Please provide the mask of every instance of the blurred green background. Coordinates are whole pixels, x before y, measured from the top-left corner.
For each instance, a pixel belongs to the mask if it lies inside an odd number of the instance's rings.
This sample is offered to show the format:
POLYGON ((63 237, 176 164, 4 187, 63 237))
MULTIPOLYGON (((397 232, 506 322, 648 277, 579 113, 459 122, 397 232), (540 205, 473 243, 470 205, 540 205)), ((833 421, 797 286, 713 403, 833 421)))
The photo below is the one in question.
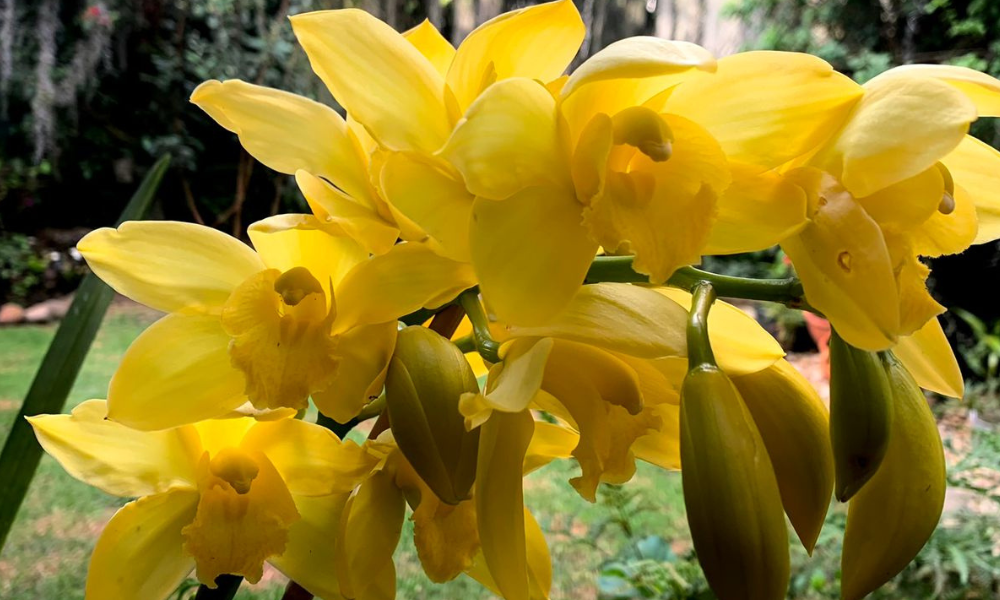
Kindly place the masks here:
MULTIPOLYGON (((86 269, 72 247, 89 229, 112 224, 148 168, 166 151, 174 156, 151 217, 201 222, 241 237, 250 222, 276 213, 308 210, 292 180, 256 163, 229 134, 186 100, 196 85, 207 79, 238 78, 299 93, 336 106, 294 41, 287 17, 304 11, 357 5, 403 31, 428 17, 457 45, 474 27, 497 14, 535 2, 501 0, 0 0, 0 302, 9 317, 26 308, 40 324, 0 327, 0 442, 4 439, 53 332, 57 319, 86 269)), ((991 0, 575 0, 589 30, 576 64, 618 38, 646 34, 698 42, 721 56, 748 48, 813 52, 861 82, 892 66, 913 62, 956 63, 1000 75, 1000 1, 991 0)), ((934 260, 931 287, 939 301, 955 310, 943 319, 970 386, 965 402, 934 400, 949 458, 951 487, 943 523, 918 559, 879 595, 883 598, 1000 598, 1000 378, 1000 304, 982 283, 999 278, 997 244, 986 244, 959 256, 934 260)), ((527 498, 550 542, 556 572, 553 599, 711 598, 689 547, 679 477, 645 465, 627 487, 603 486, 598 504, 586 504, 565 482, 578 468, 567 460, 534 473, 526 483, 527 498)), ((0 600, 82 599, 87 557, 104 523, 122 502, 76 482, 46 456, 0 559, 0 600)), ((112 308, 70 397, 69 406, 105 394, 109 377, 126 346, 158 315, 120 300, 112 308)), ((791 599, 832 599, 838 596, 839 541, 846 513, 834 506, 814 557, 794 549, 791 599)), ((423 576, 406 534, 397 556, 400 598, 488 598, 468 579, 434 587, 423 576)), ((793 353, 793 361, 822 388, 810 341, 796 312, 761 306, 757 316, 793 353)), ((786 269, 779 255, 772 251, 706 261, 709 270, 741 275, 778 276, 786 269)), ((272 571, 257 587, 240 591, 243 598, 281 598, 285 582, 272 571)), ((1000 128, 995 119, 982 119, 972 132, 990 144, 1000 144, 1000 128)))

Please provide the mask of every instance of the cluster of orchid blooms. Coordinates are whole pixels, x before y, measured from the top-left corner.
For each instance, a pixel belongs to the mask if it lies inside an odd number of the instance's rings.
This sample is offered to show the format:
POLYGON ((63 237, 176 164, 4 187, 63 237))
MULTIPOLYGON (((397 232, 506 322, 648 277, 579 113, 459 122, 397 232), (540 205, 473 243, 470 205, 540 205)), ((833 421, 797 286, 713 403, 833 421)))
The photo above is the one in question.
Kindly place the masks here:
POLYGON ((180 222, 131 222, 89 233, 77 246, 95 273, 120 293, 166 314, 131 344, 110 384, 107 399, 88 400, 68 414, 31 417, 39 442, 70 474, 113 495, 134 498, 109 521, 90 560, 87 599, 165 600, 191 572, 209 588, 224 574, 259 581, 266 561, 319 599, 381 600, 395 597, 394 554, 409 507, 418 559, 433 582, 468 575, 507 600, 549 597, 553 569, 543 534, 523 498, 522 478, 550 461, 572 459, 580 466, 570 485, 591 502, 600 483, 626 484, 641 460, 681 473, 692 539, 709 584, 720 599, 784 599, 789 579, 788 522, 807 552, 815 545, 832 499, 850 503, 843 548, 842 598, 857 600, 882 585, 911 561, 934 529, 944 504, 945 468, 941 442, 921 388, 960 398, 964 384, 936 316, 945 311, 927 292, 924 258, 950 254, 1000 237, 1000 153, 967 134, 975 119, 1000 115, 1000 81, 967 68, 908 64, 859 85, 813 55, 752 51, 718 59, 697 45, 641 36, 613 43, 564 75, 586 33, 572 0, 561 0, 504 14, 480 26, 456 49, 428 22, 402 34, 363 11, 350 9, 299 14, 290 22, 315 71, 346 113, 304 97, 235 80, 204 82, 191 98, 265 166, 294 176, 313 213, 273 216, 248 227, 250 245, 208 227, 180 222), (830 409, 755 320, 715 296, 776 301, 824 315, 834 328, 830 409), (754 252, 777 245, 791 258, 796 280, 736 280, 693 269, 703 256, 754 252), (374 420, 363 444, 341 438, 350 424, 374 420), (302 417, 312 405, 322 414, 315 424, 302 417))

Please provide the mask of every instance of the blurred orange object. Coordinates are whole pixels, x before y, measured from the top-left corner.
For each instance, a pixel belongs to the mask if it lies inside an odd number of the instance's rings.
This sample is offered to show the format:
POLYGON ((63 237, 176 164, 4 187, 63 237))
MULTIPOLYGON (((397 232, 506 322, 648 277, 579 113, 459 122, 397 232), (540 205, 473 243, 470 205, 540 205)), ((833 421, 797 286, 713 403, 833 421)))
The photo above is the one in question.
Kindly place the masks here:
POLYGON ((824 318, 810 312, 804 312, 804 317, 808 332, 816 344, 822 358, 824 377, 829 381, 830 371, 830 366, 829 343, 832 331, 829 322, 824 318))

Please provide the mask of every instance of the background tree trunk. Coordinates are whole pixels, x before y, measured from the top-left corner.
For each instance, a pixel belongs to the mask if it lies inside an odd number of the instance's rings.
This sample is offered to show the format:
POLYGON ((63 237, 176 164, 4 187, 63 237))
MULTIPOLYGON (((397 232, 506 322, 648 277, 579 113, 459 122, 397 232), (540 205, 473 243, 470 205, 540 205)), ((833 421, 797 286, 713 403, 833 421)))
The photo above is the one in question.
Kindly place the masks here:
POLYGON ((590 47, 595 50, 603 47, 603 34, 607 15, 609 0, 596 0, 593 21, 593 28, 590 47))
POLYGON ((676 0, 657 0, 655 11, 655 19, 654 34, 658 37, 666 39, 674 39, 676 31, 677 11, 676 0))
POLYGON ((398 0, 384 0, 384 21, 395 29, 399 30, 399 11, 398 0))
POLYGON ((358 6, 362 9, 379 18, 383 18, 382 4, 381 0, 362 0, 358 6))
POLYGON ((457 47, 461 42, 476 26, 476 16, 474 0, 453 0, 451 4, 453 12, 451 42, 457 47))
POLYGON ((443 10, 441 0, 424 0, 424 8, 426 17, 434 26, 440 30, 443 25, 443 10))
POLYGON ((15 0, 0 0, 0 122, 7 119, 7 97, 13 72, 13 47, 15 12, 15 0))
POLYGON ((704 44, 705 34, 705 26, 708 18, 707 9, 707 0, 697 0, 697 11, 695 20, 696 24, 694 40, 697 44, 702 45, 704 44))
POLYGON ((478 0, 476 20, 477 25, 481 24, 497 16, 503 12, 504 6, 503 0, 478 0))
POLYGON ((591 52, 591 47, 593 35, 593 26, 595 7, 595 0, 584 0, 583 6, 581 10, 581 14, 585 27, 585 36, 577 57, 577 64, 590 56, 591 52))

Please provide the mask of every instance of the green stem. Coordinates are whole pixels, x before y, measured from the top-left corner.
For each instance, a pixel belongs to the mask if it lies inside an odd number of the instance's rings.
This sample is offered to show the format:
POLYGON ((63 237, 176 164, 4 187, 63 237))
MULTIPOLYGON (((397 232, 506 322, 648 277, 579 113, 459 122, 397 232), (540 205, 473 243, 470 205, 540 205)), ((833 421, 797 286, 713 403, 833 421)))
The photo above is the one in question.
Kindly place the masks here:
POLYGON ((469 334, 467 335, 452 341, 463 353, 473 352, 477 350, 475 338, 473 334, 469 334))
MULTIPOLYGON (((93 273, 86 276, 79 287, 67 314, 57 330, 44 356, 16 417, 12 418, 9 432, 0 451, 0 547, 1 551, 38 467, 43 451, 37 441, 33 428, 24 417, 61 412, 114 295, 113 291, 93 273)), ((148 173, 122 213, 118 223, 144 218, 169 165, 171 158, 167 155, 160 159, 148 173)))
POLYGON ((686 333, 687 338, 689 370, 702 365, 717 365, 709 338, 708 325, 709 311, 716 298, 716 294, 712 284, 702 281, 694 286, 692 291, 693 295, 686 333))
POLYGON ((479 298, 478 290, 470 289, 462 293, 459 297, 459 303, 468 316, 473 328, 473 335, 476 349, 485 361, 492 363, 496 363, 500 361, 498 354, 500 344, 492 338, 487 317, 479 298))
MULTIPOLYGON (((753 279, 715 274, 691 267, 678 268, 665 284, 691 292, 701 282, 711 283, 718 296, 779 303, 789 307, 817 312, 807 303, 802 285, 798 278, 793 277, 780 279, 753 279)), ((603 256, 595 259, 586 277, 587 283, 606 282, 649 283, 648 277, 633 271, 633 256, 603 256)))
POLYGON ((243 577, 232 575, 220 575, 215 581, 217 587, 212 589, 204 585, 200 586, 197 592, 194 600, 232 600, 235 596, 243 580, 243 577))
POLYGON ((668 285, 691 291, 701 282, 709 282, 718 296, 779 303, 790 307, 811 310, 805 298, 801 282, 795 277, 779 279, 754 279, 714 274, 691 267, 682 267, 675 272, 668 281, 668 285))
POLYGON ((629 283, 648 283, 650 278, 634 271, 632 267, 634 256, 600 256, 595 258, 590 267, 585 278, 586 283, 610 282, 629 283))
POLYGON ((357 423, 370 419, 379 415, 385 407, 386 403, 386 399, 384 391, 376 399, 368 403, 353 420, 357 423))

